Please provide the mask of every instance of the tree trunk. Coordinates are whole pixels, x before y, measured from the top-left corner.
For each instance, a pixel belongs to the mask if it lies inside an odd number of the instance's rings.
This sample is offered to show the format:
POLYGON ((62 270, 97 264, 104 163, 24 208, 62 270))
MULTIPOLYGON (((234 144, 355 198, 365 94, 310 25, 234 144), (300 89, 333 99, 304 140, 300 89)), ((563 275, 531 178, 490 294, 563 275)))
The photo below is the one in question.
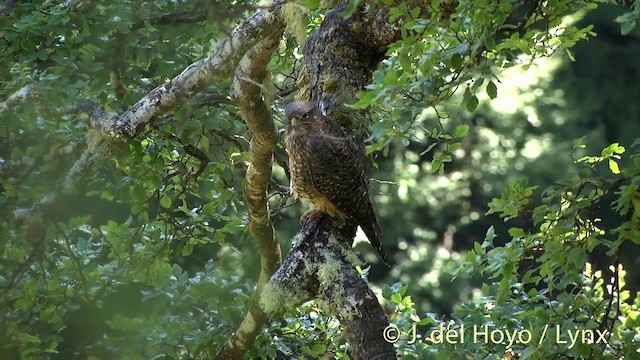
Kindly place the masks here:
MULTIPOLYGON (((340 321, 352 349, 350 356, 354 359, 396 359, 395 347, 384 339, 383 332, 389 321, 376 297, 348 259, 357 225, 351 221, 345 222, 323 215, 319 219, 307 221, 300 230, 301 240, 297 242, 265 289, 261 302, 266 312, 272 315, 285 309, 290 309, 309 299, 317 298, 323 301, 340 321)), ((347 20, 340 15, 347 5, 343 4, 328 12, 322 25, 307 41, 304 50, 304 66, 299 82, 300 90, 298 99, 314 101, 324 113, 360 141, 369 136, 370 116, 368 110, 354 110, 344 105, 357 101, 355 94, 371 82, 372 73, 382 59, 388 45, 398 37, 398 30, 388 22, 387 10, 370 4, 367 8, 363 3, 347 20)))

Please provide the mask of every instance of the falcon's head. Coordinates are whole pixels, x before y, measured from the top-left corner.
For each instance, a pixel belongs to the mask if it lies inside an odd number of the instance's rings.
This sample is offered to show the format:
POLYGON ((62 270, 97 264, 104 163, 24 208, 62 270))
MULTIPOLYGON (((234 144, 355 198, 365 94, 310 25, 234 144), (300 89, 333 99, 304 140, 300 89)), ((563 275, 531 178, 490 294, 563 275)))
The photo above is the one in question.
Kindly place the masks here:
POLYGON ((286 132, 289 133, 296 132, 300 133, 313 128, 322 126, 323 117, 318 108, 313 102, 307 101, 296 101, 291 103, 285 108, 286 124, 286 132))

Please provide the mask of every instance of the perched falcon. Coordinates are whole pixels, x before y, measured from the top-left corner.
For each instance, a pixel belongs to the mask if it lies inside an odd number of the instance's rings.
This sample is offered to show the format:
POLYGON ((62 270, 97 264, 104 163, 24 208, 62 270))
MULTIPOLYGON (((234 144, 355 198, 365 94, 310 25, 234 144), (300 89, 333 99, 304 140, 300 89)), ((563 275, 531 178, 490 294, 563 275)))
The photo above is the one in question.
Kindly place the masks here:
POLYGON ((310 216, 318 216, 320 211, 332 216, 350 217, 360 226, 383 261, 388 265, 388 260, 381 243, 380 230, 368 192, 368 176, 371 164, 362 147, 337 124, 322 114, 313 102, 297 101, 288 105, 285 110, 286 122, 286 148, 289 158, 289 165, 291 177, 291 188, 294 195, 300 198, 303 203, 311 209, 302 216, 303 220, 310 216))

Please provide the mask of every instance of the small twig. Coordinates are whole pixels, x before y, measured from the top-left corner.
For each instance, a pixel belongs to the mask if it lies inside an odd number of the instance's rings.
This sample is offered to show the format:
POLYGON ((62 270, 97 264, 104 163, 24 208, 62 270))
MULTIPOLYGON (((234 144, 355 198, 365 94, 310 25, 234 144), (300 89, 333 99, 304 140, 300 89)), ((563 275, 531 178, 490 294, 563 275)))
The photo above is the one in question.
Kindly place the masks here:
POLYGON ((280 90, 275 93, 276 97, 281 98, 281 99, 298 90, 299 88, 297 84, 294 84, 284 89, 280 90))

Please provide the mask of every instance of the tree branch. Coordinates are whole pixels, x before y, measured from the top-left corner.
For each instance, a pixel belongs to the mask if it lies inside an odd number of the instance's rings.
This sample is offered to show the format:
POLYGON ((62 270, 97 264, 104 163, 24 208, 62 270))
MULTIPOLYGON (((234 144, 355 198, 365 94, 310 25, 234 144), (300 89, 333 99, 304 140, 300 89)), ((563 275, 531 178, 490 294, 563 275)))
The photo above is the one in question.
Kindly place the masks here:
MULTIPOLYGON (((332 313, 338 317, 352 348, 351 357, 355 359, 396 359, 394 346, 383 338, 384 329, 389 324, 388 319, 368 286, 349 262, 346 255, 351 247, 356 228, 354 224, 341 222, 323 215, 319 221, 305 223, 299 234, 299 240, 265 289, 261 305, 270 316, 275 316, 312 298, 319 297, 331 306, 332 313)), ((342 1, 340 6, 327 13, 321 26, 306 42, 304 52, 304 65, 299 79, 300 91, 299 98, 316 102, 324 113, 361 141, 368 136, 371 119, 368 110, 356 110, 343 105, 355 102, 357 92, 363 90, 371 81, 372 74, 384 56, 390 44, 400 38, 399 25, 388 23, 388 9, 375 2, 360 5, 347 20, 339 14, 346 8, 346 2, 342 1)), ((518 19, 529 16, 531 11, 525 11, 518 19)), ((420 1, 415 1, 411 6, 420 6, 420 1)))
MULTIPOLYGON (((357 226, 351 221, 335 219, 323 214, 319 219, 309 220, 303 225, 296 242, 281 266, 265 287, 261 301, 262 308, 269 316, 276 317, 310 299, 319 298, 329 307, 328 311, 339 319, 352 349, 350 356, 355 359, 396 359, 395 346, 383 339, 383 330, 389 324, 387 316, 366 283, 355 269, 350 249, 357 226)), ((339 14, 346 6, 344 2, 339 7, 327 13, 321 26, 307 41, 304 51, 304 66, 299 83, 301 90, 299 98, 316 102, 325 113, 361 141, 367 135, 370 122, 367 110, 353 110, 343 105, 355 101, 355 94, 371 81, 371 76, 384 54, 386 48, 397 36, 395 26, 388 24, 387 9, 371 7, 368 11, 356 11, 351 18, 344 20, 339 14), (365 36, 364 31, 373 33, 365 36)))
POLYGON ((249 226, 260 254, 261 266, 256 292, 245 317, 235 332, 218 353, 215 359, 240 359, 251 346, 255 338, 261 330, 266 318, 258 303, 264 286, 280 264, 282 258, 280 246, 275 236, 275 232, 270 218, 267 200, 267 190, 271 181, 273 149, 277 141, 277 134, 269 107, 262 99, 262 89, 260 85, 266 76, 266 67, 281 38, 285 23, 280 22, 275 25, 281 30, 257 44, 247 53, 238 66, 232 88, 233 96, 253 137, 250 144, 250 162, 246 175, 245 198, 248 209, 249 226))
POLYGON ((139 129, 153 118, 174 108, 186 99, 191 97, 208 84, 227 79, 242 56, 261 39, 278 31, 277 21, 278 23, 277 9, 272 11, 258 11, 232 32, 231 37, 219 44, 211 55, 205 59, 193 63, 170 81, 156 88, 113 121, 101 125, 101 130, 108 135, 116 137, 122 136, 133 137, 139 129))
POLYGON ((11 95, 4 101, 0 103, 0 114, 15 105, 23 102, 27 99, 31 97, 37 96, 38 91, 37 90, 37 86, 34 84, 28 84, 18 90, 11 95))
MULTIPOLYGON (((87 149, 66 174, 62 189, 55 193, 46 196, 30 209, 20 209, 15 212, 16 217, 33 216, 40 216, 49 210, 61 196, 73 192, 79 179, 91 169, 94 164, 123 150, 123 144, 141 132, 146 124, 159 115, 171 110, 201 90, 205 85, 228 78, 244 54, 263 38, 278 33, 280 20, 278 14, 280 1, 275 0, 273 10, 258 10, 232 32, 230 37, 219 44, 208 57, 192 64, 171 80, 151 91, 129 109, 117 116, 94 106, 90 112, 90 123, 98 132, 92 132, 87 137, 87 149)), ((9 106, 27 97, 20 91, 3 103, 9 106)))
POLYGON ((292 248, 281 266, 265 287, 261 302, 262 309, 271 317, 277 317, 311 299, 318 298, 322 299, 327 311, 337 317, 352 348, 350 355, 352 359, 396 359, 394 346, 383 339, 382 331, 389 324, 387 316, 380 306, 376 297, 354 267, 357 260, 352 253, 350 241, 355 234, 355 229, 342 221, 323 214, 322 216, 304 223, 292 248))

